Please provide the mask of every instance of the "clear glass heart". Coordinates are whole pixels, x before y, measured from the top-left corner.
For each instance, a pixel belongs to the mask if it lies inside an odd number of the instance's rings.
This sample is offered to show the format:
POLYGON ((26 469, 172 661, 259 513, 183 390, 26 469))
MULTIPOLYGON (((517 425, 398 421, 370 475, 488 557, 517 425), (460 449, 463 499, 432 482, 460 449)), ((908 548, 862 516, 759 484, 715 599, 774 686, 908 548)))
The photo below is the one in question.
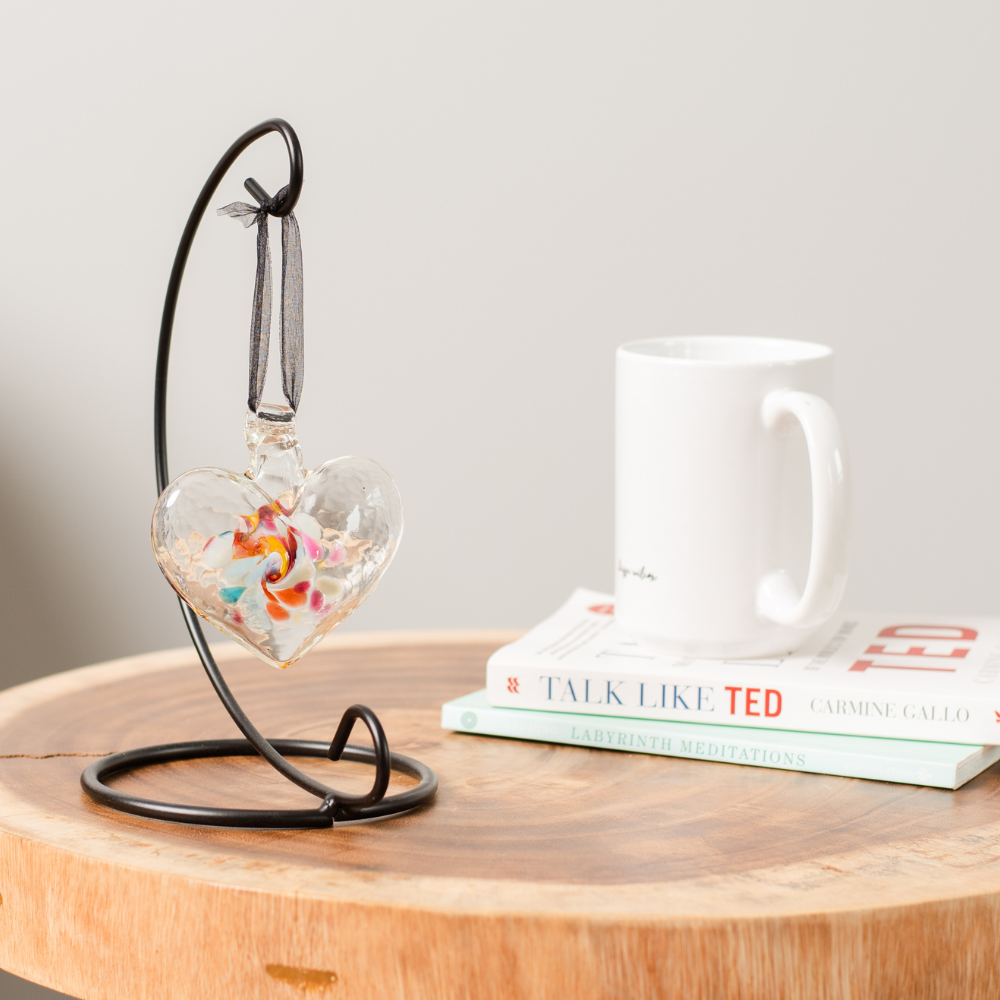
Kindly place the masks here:
POLYGON ((199 468, 182 474, 165 489, 153 510, 152 541, 157 561, 169 584, 198 614, 273 666, 287 667, 354 611, 374 589, 394 555, 402 535, 403 515, 400 495, 388 472, 369 458, 350 456, 328 461, 310 472, 304 469, 291 408, 266 404, 247 416, 245 432, 252 459, 245 475, 214 468, 199 468))

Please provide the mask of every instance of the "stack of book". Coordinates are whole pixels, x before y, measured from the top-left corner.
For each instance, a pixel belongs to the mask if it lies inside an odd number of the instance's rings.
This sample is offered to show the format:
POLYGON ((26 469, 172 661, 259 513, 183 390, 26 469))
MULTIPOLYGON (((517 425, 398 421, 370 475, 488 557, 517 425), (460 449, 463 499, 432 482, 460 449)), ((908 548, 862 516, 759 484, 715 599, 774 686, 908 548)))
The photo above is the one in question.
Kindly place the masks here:
POLYGON ((1000 758, 1000 619, 838 613, 805 647, 784 657, 747 660, 684 659, 656 654, 636 645, 616 626, 612 596, 579 588, 558 612, 518 640, 498 650, 487 663, 487 688, 443 705, 442 727, 477 734, 882 780, 956 789, 1000 758))

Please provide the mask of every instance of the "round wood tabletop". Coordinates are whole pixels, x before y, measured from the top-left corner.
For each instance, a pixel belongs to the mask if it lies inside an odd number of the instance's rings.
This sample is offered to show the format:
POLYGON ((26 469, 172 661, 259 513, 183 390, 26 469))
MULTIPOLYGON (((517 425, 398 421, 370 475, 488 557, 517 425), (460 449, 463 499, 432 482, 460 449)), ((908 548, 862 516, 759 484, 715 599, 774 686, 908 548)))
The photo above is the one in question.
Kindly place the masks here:
MULTIPOLYGON (((513 632, 352 634, 334 637, 284 673, 271 670, 232 645, 219 651, 225 675, 250 715, 267 736, 329 740, 345 706, 361 701, 379 713, 393 748, 435 768, 441 784, 435 803, 399 818, 311 831, 242 831, 173 825, 108 811, 83 796, 78 776, 90 757, 150 744, 237 735, 190 649, 137 657, 60 674, 0 693, 0 967, 86 1000, 327 997, 354 1000, 638 1000, 642 998, 992 998, 1000 993, 1000 764, 955 792, 902 785, 449 733, 440 729, 440 703, 483 686, 485 658, 513 632)), ((316 800, 280 779, 256 758, 162 764, 114 781, 146 797, 196 804, 309 807, 316 800)), ((372 775, 363 765, 305 759, 301 766, 339 788, 363 790, 372 775)))

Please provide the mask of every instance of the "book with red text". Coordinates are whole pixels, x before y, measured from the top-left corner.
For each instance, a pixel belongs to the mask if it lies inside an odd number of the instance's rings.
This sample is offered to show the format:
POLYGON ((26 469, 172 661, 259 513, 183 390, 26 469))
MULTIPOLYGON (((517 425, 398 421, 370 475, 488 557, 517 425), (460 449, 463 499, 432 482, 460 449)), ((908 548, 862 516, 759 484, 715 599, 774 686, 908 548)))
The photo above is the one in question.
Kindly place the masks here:
POLYGON ((1000 745, 1000 619, 990 617, 839 613, 802 648, 784 657, 740 660, 685 659, 655 653, 638 646, 615 624, 612 596, 581 588, 551 617, 489 658, 487 669, 487 695, 492 706, 613 716, 969 744, 1000 745))
POLYGON ((554 743, 598 749, 676 757, 956 789, 1000 759, 1000 746, 971 746, 929 741, 917 741, 827 734, 627 718, 601 719, 592 715, 495 707, 489 705, 485 691, 478 691, 442 705, 441 727, 473 734, 554 743))

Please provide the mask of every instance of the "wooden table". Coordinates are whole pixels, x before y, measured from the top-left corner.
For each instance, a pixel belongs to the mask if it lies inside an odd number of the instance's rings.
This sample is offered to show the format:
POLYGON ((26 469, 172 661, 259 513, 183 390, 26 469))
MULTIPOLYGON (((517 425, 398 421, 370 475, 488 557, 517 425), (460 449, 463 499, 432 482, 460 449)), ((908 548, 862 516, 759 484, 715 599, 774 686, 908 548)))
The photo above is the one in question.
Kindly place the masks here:
MULTIPOLYGON (((189 649, 77 669, 0 694, 0 967, 75 996, 107 1000, 271 998, 442 1000, 640 1000, 644 998, 996 998, 1000 992, 1000 770, 993 768, 958 792, 446 733, 439 728, 440 703, 481 686, 486 656, 512 633, 345 634, 281 674, 229 646, 219 654, 234 690, 267 736, 329 739, 343 707, 361 700, 379 712, 395 749, 429 763, 441 779, 436 804, 398 819, 317 831, 236 831, 168 825, 107 811, 84 798, 78 777, 89 756, 160 742, 236 735, 189 649)), ((312 803, 254 758, 166 765, 122 778, 123 785, 150 797, 211 804, 312 803)), ((343 787, 365 787, 371 773, 360 765, 309 760, 303 765, 343 787)))

